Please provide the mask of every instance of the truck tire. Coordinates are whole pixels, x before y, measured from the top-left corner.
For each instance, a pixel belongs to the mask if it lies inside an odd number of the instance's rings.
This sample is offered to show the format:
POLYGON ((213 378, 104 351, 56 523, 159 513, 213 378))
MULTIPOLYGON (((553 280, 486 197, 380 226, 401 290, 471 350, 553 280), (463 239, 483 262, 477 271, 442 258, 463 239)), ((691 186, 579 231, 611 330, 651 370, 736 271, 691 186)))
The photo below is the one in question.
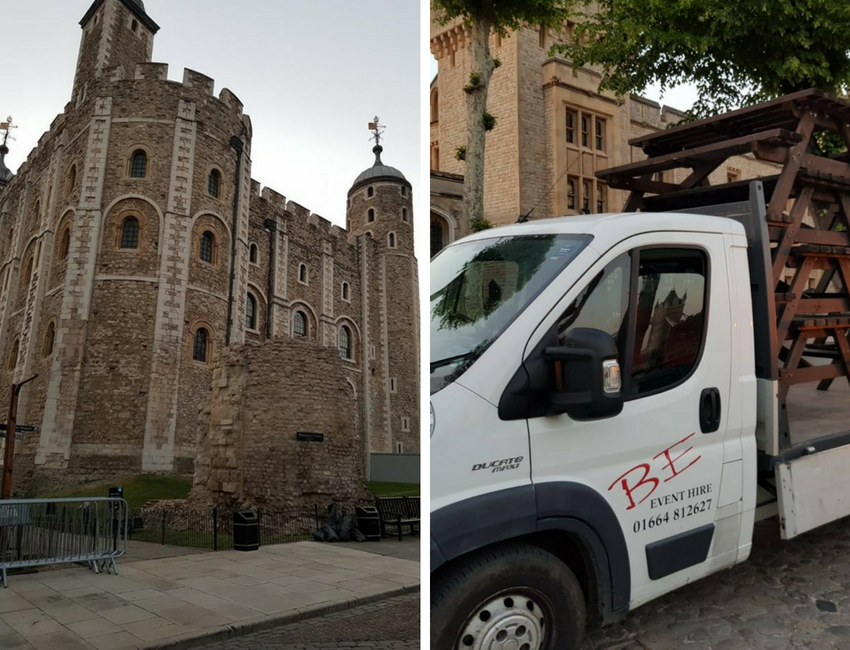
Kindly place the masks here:
POLYGON ((520 650, 578 650, 584 635, 586 620, 584 596, 574 573, 554 555, 532 545, 511 545, 494 548, 452 567, 431 586, 431 650, 493 650, 499 648, 516 648, 520 650))

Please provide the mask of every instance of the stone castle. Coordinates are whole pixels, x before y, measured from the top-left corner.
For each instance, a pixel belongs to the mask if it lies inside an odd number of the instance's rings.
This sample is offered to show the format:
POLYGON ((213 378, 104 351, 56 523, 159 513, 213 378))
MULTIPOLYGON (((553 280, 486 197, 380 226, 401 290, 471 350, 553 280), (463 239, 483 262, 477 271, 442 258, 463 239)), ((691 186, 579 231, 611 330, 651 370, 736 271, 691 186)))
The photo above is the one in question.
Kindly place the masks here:
MULTIPOLYGON (((503 37, 493 33, 490 39, 491 54, 502 62, 489 83, 488 110, 498 118, 495 129, 488 133, 485 164, 485 215, 495 226, 514 222, 527 215, 531 219, 586 213, 614 212, 622 209, 627 197, 624 191, 610 189, 595 177, 595 171, 644 159, 643 151, 629 146, 629 139, 668 128, 683 119, 685 113, 636 95, 617 99, 611 92, 599 92, 600 71, 589 66, 573 71, 571 62, 549 53, 552 45, 570 40, 576 24, 569 22, 558 33, 543 27, 525 26, 503 37)), ((467 45, 468 29, 458 21, 445 25, 431 24, 430 47, 439 67, 430 89, 431 254, 470 232, 461 204, 464 163, 455 159, 455 150, 466 143, 466 96, 463 90, 473 66, 467 45)), ((775 165, 746 156, 737 156, 711 174, 710 183, 741 180, 778 173, 775 165)), ((666 172, 656 180, 675 180, 682 170, 666 172)))
POLYGON ((181 84, 167 79, 168 65, 150 62, 157 27, 140 0, 96 0, 81 20, 82 38, 71 99, 14 177, 0 164, 0 350, 6 381, 0 383, 0 404, 8 403, 12 384, 38 376, 22 390, 17 423, 40 426, 16 450, 15 491, 30 495, 55 486, 142 472, 195 475, 195 489, 223 499, 293 501, 292 495, 345 496, 363 488, 370 452, 419 453, 419 350, 417 262, 413 253, 412 187, 400 171, 381 162, 381 146, 374 147, 375 163, 358 176, 348 193, 345 230, 250 178, 252 125, 236 95, 225 88, 215 95, 213 79, 186 69, 181 84))

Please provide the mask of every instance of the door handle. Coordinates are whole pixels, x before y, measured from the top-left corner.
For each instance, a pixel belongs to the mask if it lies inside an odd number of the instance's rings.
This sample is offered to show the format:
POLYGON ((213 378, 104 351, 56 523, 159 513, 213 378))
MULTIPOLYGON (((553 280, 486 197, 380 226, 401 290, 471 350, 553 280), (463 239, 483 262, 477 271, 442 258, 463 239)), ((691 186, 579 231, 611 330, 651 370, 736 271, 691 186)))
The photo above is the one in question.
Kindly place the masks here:
POLYGON ((699 411, 700 425, 702 433, 712 433, 719 429, 721 418, 721 402, 719 390, 715 387, 705 389, 701 392, 699 411))

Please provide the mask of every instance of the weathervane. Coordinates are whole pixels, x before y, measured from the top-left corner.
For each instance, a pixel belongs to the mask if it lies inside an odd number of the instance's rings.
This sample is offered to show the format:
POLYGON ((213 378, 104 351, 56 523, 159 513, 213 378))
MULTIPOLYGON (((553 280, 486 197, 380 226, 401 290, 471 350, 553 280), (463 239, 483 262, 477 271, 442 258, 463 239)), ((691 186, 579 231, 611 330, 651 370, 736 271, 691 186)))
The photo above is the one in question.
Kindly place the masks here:
POLYGON ((380 141, 383 134, 385 130, 385 125, 381 124, 378 116, 375 116, 373 121, 369 123, 369 130, 373 131, 373 135, 369 138, 376 142, 376 146, 380 146, 380 141))
POLYGON ((15 140, 10 136, 10 131, 15 128, 19 128, 15 125, 13 125, 13 119, 10 115, 6 120, 7 121, 0 122, 0 131, 3 135, 2 145, 5 146, 9 139, 15 140))

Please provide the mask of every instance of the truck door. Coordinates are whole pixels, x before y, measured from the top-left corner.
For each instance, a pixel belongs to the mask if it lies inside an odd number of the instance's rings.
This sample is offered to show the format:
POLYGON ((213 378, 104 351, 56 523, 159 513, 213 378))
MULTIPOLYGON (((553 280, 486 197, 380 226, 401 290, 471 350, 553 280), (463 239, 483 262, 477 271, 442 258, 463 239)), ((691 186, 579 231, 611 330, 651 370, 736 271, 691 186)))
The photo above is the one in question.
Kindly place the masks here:
MULTIPOLYGON (((581 518, 588 488, 606 500, 622 531, 629 556, 631 608, 736 559, 739 518, 730 518, 721 531, 715 521, 719 501, 740 500, 740 480, 730 479, 726 485, 738 494, 721 494, 721 480, 724 473, 724 443, 730 386, 730 343, 732 332, 724 240, 720 233, 656 233, 634 237, 608 251, 584 277, 578 298, 573 290, 531 337, 527 352, 554 326, 561 340, 572 328, 595 328, 611 334, 617 344, 625 404, 619 416, 579 422, 564 414, 528 419, 533 477, 540 520, 562 517, 581 518)), ((730 476, 740 469, 740 442, 730 440, 730 476)))

